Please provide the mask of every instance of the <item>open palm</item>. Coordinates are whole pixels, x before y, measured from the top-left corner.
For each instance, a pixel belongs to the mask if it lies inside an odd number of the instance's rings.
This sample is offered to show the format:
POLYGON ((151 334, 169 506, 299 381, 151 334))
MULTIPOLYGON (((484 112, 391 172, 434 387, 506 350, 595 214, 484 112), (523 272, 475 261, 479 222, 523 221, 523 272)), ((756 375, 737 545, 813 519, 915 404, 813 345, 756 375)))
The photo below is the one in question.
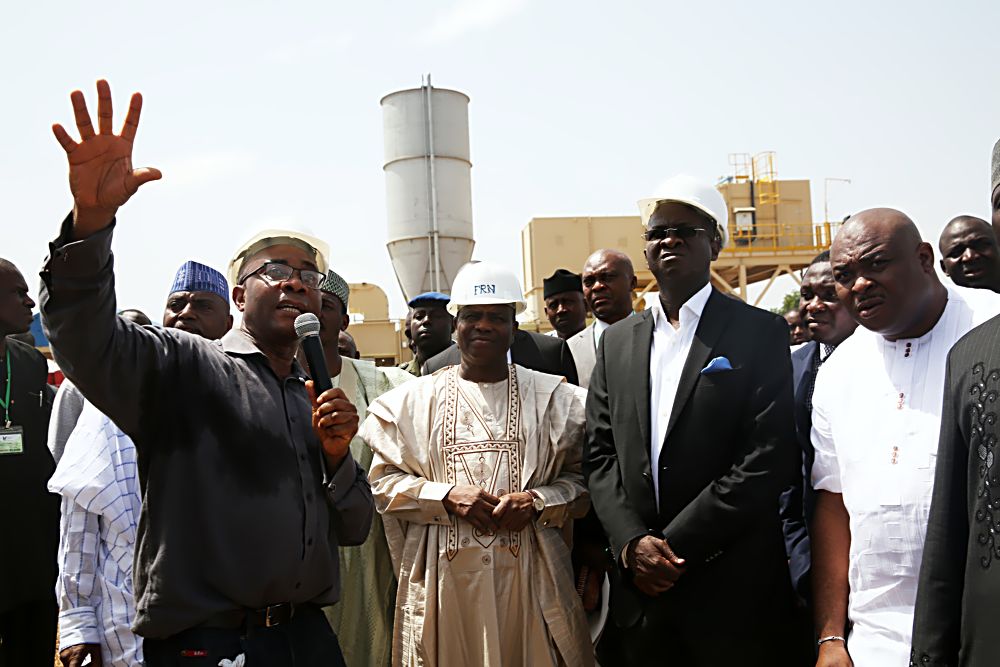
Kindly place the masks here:
POLYGON ((91 224, 97 228, 85 231, 94 231, 110 223, 117 209, 131 197, 143 183, 161 178, 159 170, 151 168, 132 169, 132 151, 142 105, 142 96, 136 92, 132 97, 123 128, 119 135, 114 134, 112 128, 112 102, 109 84, 103 79, 97 82, 99 123, 96 133, 82 91, 73 91, 71 98, 77 127, 82 140, 76 142, 60 124, 53 125, 53 132, 67 154, 69 165, 69 181, 74 200, 77 226, 91 224))

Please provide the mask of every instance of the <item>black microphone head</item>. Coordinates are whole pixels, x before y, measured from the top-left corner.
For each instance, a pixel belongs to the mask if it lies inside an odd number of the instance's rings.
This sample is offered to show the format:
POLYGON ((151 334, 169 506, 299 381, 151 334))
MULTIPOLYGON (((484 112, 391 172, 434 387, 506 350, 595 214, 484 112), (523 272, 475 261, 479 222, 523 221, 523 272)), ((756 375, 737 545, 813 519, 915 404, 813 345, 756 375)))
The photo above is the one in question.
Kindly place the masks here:
POLYGON ((296 334, 300 340, 308 336, 320 334, 321 324, 317 316, 311 313, 304 313, 295 318, 294 327, 296 334))

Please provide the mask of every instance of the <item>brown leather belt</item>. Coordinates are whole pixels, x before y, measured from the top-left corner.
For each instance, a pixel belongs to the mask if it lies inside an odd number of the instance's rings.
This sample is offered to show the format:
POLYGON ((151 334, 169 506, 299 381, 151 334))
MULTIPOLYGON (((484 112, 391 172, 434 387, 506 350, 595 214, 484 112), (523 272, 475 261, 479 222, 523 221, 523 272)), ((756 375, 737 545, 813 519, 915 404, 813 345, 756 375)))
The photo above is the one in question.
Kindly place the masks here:
POLYGON ((280 603, 259 609, 243 610, 236 610, 218 613, 210 617, 200 624, 199 627, 229 629, 242 629, 246 628, 273 627, 289 622, 295 615, 298 606, 292 603, 280 603))

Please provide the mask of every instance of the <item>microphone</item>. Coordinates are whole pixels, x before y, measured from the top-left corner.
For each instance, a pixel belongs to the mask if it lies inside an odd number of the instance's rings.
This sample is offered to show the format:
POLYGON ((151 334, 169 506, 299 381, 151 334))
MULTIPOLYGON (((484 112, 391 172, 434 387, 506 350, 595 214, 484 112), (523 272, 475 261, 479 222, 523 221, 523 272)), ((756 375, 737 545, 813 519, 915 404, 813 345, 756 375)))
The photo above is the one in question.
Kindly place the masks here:
POLYGON ((305 355, 317 397, 325 391, 332 387, 332 382, 326 364, 322 344, 319 336, 321 324, 317 316, 311 313, 304 313, 296 317, 294 324, 295 331, 305 355))

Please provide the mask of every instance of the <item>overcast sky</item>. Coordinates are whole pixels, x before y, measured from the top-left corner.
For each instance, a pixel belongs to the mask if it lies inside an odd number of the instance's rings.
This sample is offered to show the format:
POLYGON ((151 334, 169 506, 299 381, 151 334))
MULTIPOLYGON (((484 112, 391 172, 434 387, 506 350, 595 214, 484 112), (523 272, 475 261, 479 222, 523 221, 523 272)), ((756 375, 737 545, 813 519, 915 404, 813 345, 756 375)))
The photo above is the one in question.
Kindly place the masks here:
POLYGON ((520 274, 520 229, 535 216, 636 214, 635 202, 677 171, 712 180, 728 172, 728 153, 776 150, 779 178, 811 178, 814 218, 823 217, 823 177, 851 178, 852 184, 831 184, 831 218, 874 205, 893 205, 907 211, 934 242, 943 224, 957 213, 988 215, 990 149, 1000 134, 998 77, 1000 2, 977 2, 627 2, 487 0, 369 2, 6 3, 0 14, 0 59, 5 86, 0 167, 0 196, 6 203, 2 255, 20 265, 35 293, 37 270, 70 205, 65 156, 48 128, 54 121, 73 127, 68 92, 81 87, 95 110, 94 80, 105 76, 112 84, 118 127, 132 90, 146 97, 133 163, 162 168, 164 180, 146 185, 120 213, 115 239, 118 303, 159 316, 175 269, 189 258, 223 269, 235 245, 263 226, 309 227, 332 243, 332 265, 350 281, 376 282, 388 292, 394 316, 404 309, 386 252, 381 95, 420 84, 421 73, 432 72, 436 85, 463 90, 469 97, 476 257, 507 263, 520 274))

